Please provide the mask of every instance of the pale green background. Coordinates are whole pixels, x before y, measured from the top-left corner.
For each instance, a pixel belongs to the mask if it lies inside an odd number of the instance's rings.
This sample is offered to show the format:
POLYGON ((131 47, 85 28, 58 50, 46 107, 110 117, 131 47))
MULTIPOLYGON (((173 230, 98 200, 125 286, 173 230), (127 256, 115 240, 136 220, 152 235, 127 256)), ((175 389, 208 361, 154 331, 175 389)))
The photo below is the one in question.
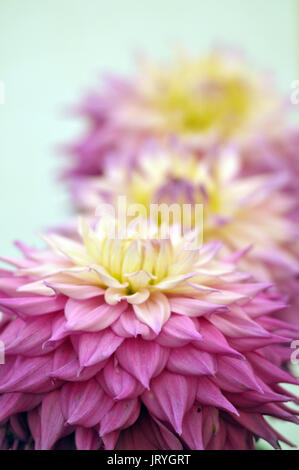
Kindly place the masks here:
MULTIPOLYGON (((64 141, 81 129, 80 124, 63 116, 64 105, 74 103, 89 86, 95 84, 100 72, 107 69, 120 72, 129 72, 133 64, 132 55, 144 51, 156 57, 167 58, 170 49, 177 44, 202 53, 215 43, 237 46, 245 50, 257 65, 273 71, 281 89, 288 93, 292 80, 299 79, 298 60, 298 42, 299 6, 297 0, 51 0, 0 0, 0 79, 5 83, 5 104, 0 105, 0 200, 1 220, 0 241, 1 253, 5 255, 16 253, 11 241, 18 238, 30 243, 35 241, 34 232, 63 221, 67 213, 67 194, 62 185, 56 182, 55 174, 62 163, 62 157, 54 154, 55 145, 64 141)), ((299 444, 299 435, 292 425, 287 424, 282 427, 299 444)))

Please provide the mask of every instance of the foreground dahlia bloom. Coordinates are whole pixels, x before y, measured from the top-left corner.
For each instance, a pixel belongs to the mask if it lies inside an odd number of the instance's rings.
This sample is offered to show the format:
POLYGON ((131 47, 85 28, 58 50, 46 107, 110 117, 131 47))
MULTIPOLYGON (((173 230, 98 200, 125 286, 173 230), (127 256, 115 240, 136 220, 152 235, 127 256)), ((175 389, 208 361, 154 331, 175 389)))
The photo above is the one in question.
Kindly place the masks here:
POLYGON ((107 238, 106 234, 93 231, 82 222, 80 231, 82 239, 77 242, 55 235, 45 237, 50 249, 39 251, 19 244, 25 259, 6 259, 16 270, 0 270, 0 306, 5 316, 0 329, 0 338, 5 344, 5 364, 0 366, 0 424, 21 432, 20 418, 26 420, 32 444, 35 449, 70 448, 89 449, 253 449, 255 439, 260 436, 276 448, 279 440, 288 442, 266 423, 264 414, 297 423, 293 412, 283 403, 293 398, 280 386, 281 382, 297 384, 296 380, 281 367, 291 353, 284 343, 290 343, 294 333, 289 325, 274 318, 271 314, 285 307, 278 295, 268 294, 268 284, 253 282, 249 276, 236 270, 236 257, 221 259, 218 244, 207 244, 193 251, 187 251, 185 238, 173 237, 166 240, 129 238, 120 240, 107 238))
POLYGON ((249 66, 232 53, 215 51, 203 58, 191 58, 185 54, 177 55, 171 64, 165 65, 148 61, 142 63, 135 77, 131 79, 109 77, 103 90, 91 93, 77 110, 88 119, 90 125, 85 136, 69 148, 72 155, 72 161, 70 171, 72 175, 92 175, 101 173, 104 166, 113 155, 118 162, 122 160, 127 162, 133 158, 141 143, 149 139, 168 140, 174 136, 199 153, 212 144, 225 142, 231 139, 239 143, 246 142, 254 133, 272 132, 281 125, 281 119, 283 100, 277 96, 267 78, 262 75, 255 74, 249 66))
MULTIPOLYGON (((182 209, 178 212, 179 222, 184 223, 183 214, 183 205, 188 204, 192 206, 191 214, 194 218, 196 204, 203 204, 203 236, 205 242, 216 241, 223 242, 228 253, 250 247, 250 252, 241 262, 241 266, 258 278, 263 280, 284 279, 299 273, 298 226, 293 215, 297 203, 293 193, 288 193, 289 173, 280 171, 256 175, 248 177, 244 176, 239 153, 231 147, 223 148, 220 153, 207 154, 204 159, 198 160, 194 155, 173 147, 167 148, 157 147, 141 151, 134 168, 111 168, 105 172, 103 176, 81 178, 73 188, 73 194, 79 210, 92 217, 100 210, 102 204, 110 203, 117 207, 121 197, 124 197, 128 208, 133 204, 141 204, 145 209, 145 217, 151 216, 151 204, 167 204, 173 217, 172 204, 179 204, 182 209)), ((190 224, 198 224, 199 220, 193 220, 190 224)))

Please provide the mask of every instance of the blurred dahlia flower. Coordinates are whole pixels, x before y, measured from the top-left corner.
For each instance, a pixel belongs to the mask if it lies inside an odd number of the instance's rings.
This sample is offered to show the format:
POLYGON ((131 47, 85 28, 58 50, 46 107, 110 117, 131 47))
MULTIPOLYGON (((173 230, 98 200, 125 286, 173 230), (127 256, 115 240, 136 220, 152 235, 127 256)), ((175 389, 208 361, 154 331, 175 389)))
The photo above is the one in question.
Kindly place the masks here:
POLYGON ((235 54, 226 51, 215 51, 203 58, 190 57, 186 54, 177 54, 172 63, 165 65, 148 61, 142 62, 136 76, 132 78, 109 77, 102 91, 96 90, 88 95, 77 111, 88 119, 89 124, 86 135, 68 149, 72 156, 70 172, 71 176, 100 174, 109 160, 130 161, 141 144, 148 139, 169 140, 174 136, 199 153, 211 145, 233 140, 240 143, 245 142, 254 134, 271 133, 281 125, 284 102, 276 93, 268 77, 252 72, 252 68, 235 54))
POLYGON ((3 434, 9 427, 15 430, 18 438, 22 438, 22 419, 31 433, 26 442, 38 449, 66 448, 89 449, 253 449, 256 437, 263 438, 277 449, 279 440, 286 442, 264 419, 265 415, 297 423, 295 413, 284 404, 293 398, 280 384, 285 383, 298 384, 296 380, 281 367, 289 357, 290 351, 284 344, 290 342, 295 333, 289 325, 273 317, 273 313, 286 307, 282 298, 268 293, 269 284, 253 282, 247 274, 237 271, 236 260, 241 255, 223 258, 216 243, 206 244, 195 250, 187 251, 185 237, 109 239, 104 232, 91 230, 83 221, 80 227, 80 242, 53 234, 45 238, 49 248, 41 251, 18 244, 24 259, 5 259, 16 269, 0 271, 0 306, 4 315, 0 324, 0 338, 5 345, 5 364, 0 367, 0 422, 3 434))
POLYGON ((277 171, 287 172, 289 176, 288 183, 283 190, 295 198, 297 204, 293 215, 298 222, 299 214, 299 187, 298 183, 299 175, 299 133, 298 129, 290 128, 284 128, 272 135, 256 135, 242 150, 240 156, 244 166, 243 170, 247 175, 254 174, 277 171))
MULTIPOLYGON (((101 176, 80 178, 73 187, 73 196, 79 210, 92 218, 100 208, 102 204, 109 203, 117 206, 120 196, 125 196, 127 205, 140 204, 146 208, 146 216, 149 217, 151 204, 168 204, 169 209, 174 204, 189 204, 194 208, 196 204, 203 204, 203 238, 205 242, 222 241, 228 254, 251 247, 250 252, 241 262, 240 266, 260 280, 280 280, 299 273, 299 264, 298 227, 292 213, 296 206, 296 200, 293 193, 288 193, 289 173, 280 171, 248 176, 244 176, 239 153, 231 147, 223 147, 220 152, 207 154, 204 159, 198 160, 196 156, 171 147, 166 148, 158 147, 141 151, 133 168, 111 167, 101 176)), ((179 215, 184 223, 181 210, 179 215)))

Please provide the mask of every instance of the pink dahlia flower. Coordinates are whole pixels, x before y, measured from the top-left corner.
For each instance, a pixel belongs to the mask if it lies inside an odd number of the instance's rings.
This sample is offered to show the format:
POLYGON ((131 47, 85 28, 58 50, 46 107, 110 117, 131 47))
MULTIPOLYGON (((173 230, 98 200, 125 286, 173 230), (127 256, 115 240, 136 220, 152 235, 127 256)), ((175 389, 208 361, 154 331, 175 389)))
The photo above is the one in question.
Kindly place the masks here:
POLYGON ((178 54, 169 65, 148 61, 142 62, 136 76, 130 79, 109 77, 102 90, 97 90, 89 94, 78 110, 90 122, 85 136, 68 148, 72 156, 70 170, 71 176, 100 174, 108 160, 129 161, 135 158, 135 153, 143 142, 149 139, 168 140, 174 136, 199 153, 213 144, 226 142, 232 140, 240 143, 245 142, 256 133, 272 132, 281 125, 282 110, 285 106, 282 99, 274 91, 272 85, 266 76, 254 73, 249 65, 235 54, 224 51, 214 51, 207 56, 200 58, 191 57, 186 54, 178 54))
POLYGON ((296 208, 293 214, 297 221, 299 217, 299 188, 298 184, 299 172, 299 133, 298 129, 286 128, 281 130, 273 135, 257 135, 248 145, 243 148, 240 156, 244 163, 244 173, 249 174, 254 174, 277 171, 290 174, 288 184, 285 188, 286 192, 294 197, 297 203, 296 208))
MULTIPOLYGON (((254 275, 257 279, 271 281, 284 280, 299 274, 299 261, 298 226, 295 215, 297 201, 293 192, 288 190, 291 180, 289 171, 274 171, 245 176, 240 154, 234 147, 223 147, 221 151, 208 153, 200 161, 195 155, 174 146, 155 146, 155 148, 143 149, 139 152, 137 161, 133 168, 120 167, 107 169, 102 176, 80 178, 73 187, 73 195, 79 211, 92 218, 99 212, 103 204, 110 203, 117 208, 121 197, 125 199, 128 208, 133 204, 141 205, 145 209, 144 216, 151 217, 151 205, 168 204, 170 211, 173 203, 180 205, 179 222, 184 224, 183 215, 183 204, 191 205, 191 217, 194 216, 196 204, 203 204, 203 237, 205 242, 223 242, 228 254, 250 247, 248 255, 241 260, 241 265, 244 270, 254 275)), ((199 223, 193 219, 192 224, 199 223)))
POLYGON ((173 236, 166 240, 130 238, 120 240, 107 238, 106 234, 93 231, 82 222, 79 242, 55 235, 45 237, 50 249, 40 251, 20 245, 24 259, 6 259, 16 270, 0 270, 0 306, 7 319, 0 328, 0 338, 5 345, 5 364, 0 366, 0 424, 20 430, 19 418, 25 418, 35 450, 67 447, 81 449, 253 449, 256 438, 261 437, 277 448, 279 440, 288 442, 266 423, 264 414, 297 423, 296 415, 284 404, 292 398, 280 383, 298 383, 282 366, 291 352, 283 345, 290 342, 294 333, 289 325, 274 318, 273 313, 285 307, 279 296, 268 295, 268 284, 253 282, 248 275, 238 271, 233 259, 221 259, 218 244, 207 244, 193 251, 186 251, 186 240, 173 236))

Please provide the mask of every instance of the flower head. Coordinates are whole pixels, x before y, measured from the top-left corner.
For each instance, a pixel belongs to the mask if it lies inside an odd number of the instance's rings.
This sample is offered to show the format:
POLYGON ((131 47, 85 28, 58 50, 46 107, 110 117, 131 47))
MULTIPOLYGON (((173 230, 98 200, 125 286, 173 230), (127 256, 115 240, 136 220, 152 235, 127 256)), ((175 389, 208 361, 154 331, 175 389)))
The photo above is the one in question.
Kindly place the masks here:
POLYGON ((215 51, 203 58, 190 57, 186 54, 177 54, 171 64, 164 65, 150 61, 141 62, 137 75, 133 79, 110 78, 107 82, 103 92, 94 92, 89 95, 79 109, 92 123, 86 135, 70 148, 74 158, 71 168, 72 175, 99 174, 108 160, 130 161, 141 144, 149 139, 168 140, 175 137, 191 148, 199 152, 215 143, 222 143, 231 140, 238 142, 247 141, 254 133, 273 132, 280 122, 283 102, 275 93, 271 84, 265 77, 253 73, 251 68, 232 53, 215 51))
POLYGON ((6 362, 0 369, 0 424, 21 413, 25 416, 36 449, 50 449, 68 443, 80 449, 182 449, 253 448, 255 435, 264 438, 276 447, 278 438, 284 440, 263 419, 264 414, 295 422, 296 418, 283 402, 292 399, 279 383, 298 383, 293 377, 281 368, 289 352, 282 344, 293 337, 292 327, 271 315, 286 306, 278 295, 268 292, 269 284, 255 282, 247 275, 238 271, 235 262, 222 258, 218 244, 206 244, 191 252, 184 250, 183 239, 170 237, 167 241, 154 238, 107 239, 106 234, 93 231, 84 222, 80 228, 81 239, 76 242, 56 235, 45 237, 50 249, 39 251, 19 244, 25 259, 5 259, 17 269, 0 271, 0 308, 10 320, 0 327, 0 339, 5 344, 6 362))
POLYGON ((224 147, 220 151, 207 154, 200 160, 193 154, 168 147, 158 147, 141 151, 133 169, 121 167, 109 169, 102 177, 82 178, 76 186, 75 196, 79 209, 92 217, 99 211, 102 205, 108 203, 117 206, 120 197, 124 197, 128 208, 141 206, 145 207, 144 216, 151 217, 151 207, 155 208, 157 215, 166 203, 169 210, 169 222, 180 222, 183 228, 187 225, 194 229, 202 229, 204 242, 221 241, 225 246, 228 254, 251 247, 250 252, 241 263, 243 267, 260 279, 275 279, 283 273, 287 275, 299 272, 298 256, 298 227, 292 213, 296 205, 294 195, 284 190, 288 187, 289 177, 288 172, 270 172, 248 176, 244 175, 238 152, 232 147, 224 147), (202 204, 203 218, 196 218, 196 207, 202 204), (190 218, 184 218, 184 209, 188 205, 190 209, 190 218), (202 222, 202 227, 195 226, 202 222), (178 205, 180 210, 174 211, 178 205))
POLYGON ((143 63, 135 84, 136 99, 129 102, 116 114, 128 125, 149 129, 155 134, 166 135, 178 134, 184 137, 212 135, 225 139, 235 135, 248 132, 251 126, 257 126, 265 117, 272 122, 270 113, 279 109, 277 97, 269 91, 266 80, 262 81, 261 77, 255 76, 251 69, 243 63, 234 55, 214 51, 208 56, 201 58, 194 58, 184 54, 178 54, 170 65, 163 65, 149 61, 143 63))

